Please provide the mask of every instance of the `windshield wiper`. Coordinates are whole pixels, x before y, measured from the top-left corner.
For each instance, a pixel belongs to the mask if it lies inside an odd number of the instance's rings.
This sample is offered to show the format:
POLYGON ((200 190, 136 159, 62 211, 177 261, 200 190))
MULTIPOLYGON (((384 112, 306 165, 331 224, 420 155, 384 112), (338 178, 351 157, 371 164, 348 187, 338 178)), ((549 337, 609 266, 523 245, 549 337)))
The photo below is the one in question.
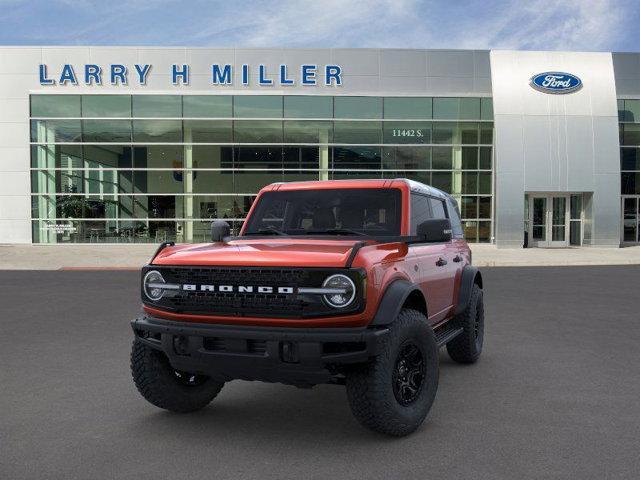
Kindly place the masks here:
POLYGON ((344 228, 331 228, 333 229, 319 230, 309 230, 304 233, 309 234, 333 234, 337 235, 344 234, 348 234, 362 236, 366 236, 366 234, 362 232, 350 229, 344 228))
POLYGON ((284 232, 283 232, 272 226, 267 226, 269 227, 261 228, 254 232, 248 232, 244 235, 288 235, 284 232))

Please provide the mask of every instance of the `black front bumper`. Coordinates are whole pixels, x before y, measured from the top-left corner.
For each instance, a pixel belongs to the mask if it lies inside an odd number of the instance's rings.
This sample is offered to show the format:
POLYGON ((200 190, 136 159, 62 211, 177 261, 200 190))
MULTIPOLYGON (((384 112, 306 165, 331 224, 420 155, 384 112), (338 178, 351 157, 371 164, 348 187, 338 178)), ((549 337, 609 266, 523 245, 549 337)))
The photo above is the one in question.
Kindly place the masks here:
POLYGON ((277 382, 302 386, 339 382, 345 366, 365 362, 379 354, 381 343, 388 333, 388 328, 300 328, 237 326, 213 324, 198 324, 168 321, 148 316, 143 316, 132 321, 131 325, 138 340, 153 348, 165 353, 174 369, 207 375, 222 381, 237 379, 277 382))

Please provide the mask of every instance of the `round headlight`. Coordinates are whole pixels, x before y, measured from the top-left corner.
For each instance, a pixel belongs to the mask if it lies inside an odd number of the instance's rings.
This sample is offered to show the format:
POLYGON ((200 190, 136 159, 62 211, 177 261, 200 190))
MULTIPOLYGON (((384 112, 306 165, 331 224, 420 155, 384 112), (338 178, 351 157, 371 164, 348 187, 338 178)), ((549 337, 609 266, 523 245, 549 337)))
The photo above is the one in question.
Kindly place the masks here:
POLYGON ((153 270, 146 273, 143 280, 143 289, 146 296, 153 301, 157 301, 162 298, 165 290, 159 286, 166 283, 159 271, 153 270))
POLYGON ((351 304, 355 298, 356 290, 354 282, 347 276, 342 274, 336 274, 328 277, 323 284, 323 289, 332 290, 332 292, 324 294, 323 297, 326 303, 332 307, 337 308, 343 308, 351 304))

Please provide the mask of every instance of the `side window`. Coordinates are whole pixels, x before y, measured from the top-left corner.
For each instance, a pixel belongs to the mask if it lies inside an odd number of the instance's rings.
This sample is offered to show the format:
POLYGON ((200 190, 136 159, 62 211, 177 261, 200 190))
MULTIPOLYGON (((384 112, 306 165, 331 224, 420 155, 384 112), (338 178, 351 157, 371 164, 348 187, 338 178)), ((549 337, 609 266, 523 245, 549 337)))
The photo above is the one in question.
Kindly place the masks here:
POLYGON ((417 226, 424 221, 432 217, 431 208, 429 200, 429 197, 422 195, 411 193, 411 210, 410 235, 417 235, 417 226))
POLYGON ((457 202, 453 199, 449 199, 447 203, 447 207, 452 229, 452 234, 453 238, 463 238, 463 231, 461 223, 460 218, 457 202))
POLYGON ((444 203, 442 200, 434 198, 430 198, 432 212, 433 214, 433 218, 440 219, 444 219, 448 218, 445 210, 444 203))

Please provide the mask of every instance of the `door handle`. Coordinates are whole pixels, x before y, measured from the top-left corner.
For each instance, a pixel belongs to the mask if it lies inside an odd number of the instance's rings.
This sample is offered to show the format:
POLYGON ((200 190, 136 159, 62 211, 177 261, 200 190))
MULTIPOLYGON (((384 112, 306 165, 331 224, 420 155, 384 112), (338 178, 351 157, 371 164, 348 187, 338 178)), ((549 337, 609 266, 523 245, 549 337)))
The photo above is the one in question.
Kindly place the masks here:
POLYGON ((437 266, 443 266, 447 264, 448 262, 444 259, 441 256, 436 263, 437 266))
POLYGON ((462 261, 462 257, 458 255, 456 255, 453 259, 453 261, 457 263, 462 261))

